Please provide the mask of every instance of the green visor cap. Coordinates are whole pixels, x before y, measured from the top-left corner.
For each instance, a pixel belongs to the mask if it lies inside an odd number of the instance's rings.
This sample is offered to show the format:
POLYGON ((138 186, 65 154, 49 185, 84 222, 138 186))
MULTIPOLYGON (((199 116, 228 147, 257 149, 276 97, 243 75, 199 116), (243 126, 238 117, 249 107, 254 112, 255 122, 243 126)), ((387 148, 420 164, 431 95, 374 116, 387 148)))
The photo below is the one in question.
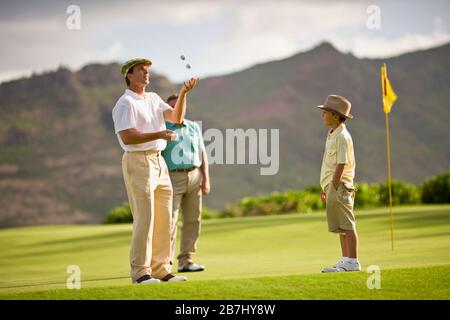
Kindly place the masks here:
POLYGON ((127 74, 130 69, 134 66, 138 64, 144 63, 145 64, 152 65, 152 61, 150 59, 142 58, 135 58, 125 62, 121 67, 121 73, 123 77, 126 77, 127 74))

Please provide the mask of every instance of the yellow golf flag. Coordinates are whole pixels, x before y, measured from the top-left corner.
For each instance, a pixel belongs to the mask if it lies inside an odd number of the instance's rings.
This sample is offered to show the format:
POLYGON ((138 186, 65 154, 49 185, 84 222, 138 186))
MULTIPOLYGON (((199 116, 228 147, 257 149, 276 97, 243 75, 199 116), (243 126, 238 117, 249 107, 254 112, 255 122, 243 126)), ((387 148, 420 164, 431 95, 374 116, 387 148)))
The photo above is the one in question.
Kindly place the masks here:
POLYGON ((386 64, 383 64, 381 68, 382 95, 383 105, 385 114, 386 122, 386 131, 387 153, 388 179, 389 197, 389 212, 390 220, 391 242, 391 247, 394 251, 394 221, 392 209, 392 187, 390 151, 390 139, 388 115, 390 112, 393 105, 397 99, 397 96, 393 90, 387 77, 387 73, 386 64))
POLYGON ((396 94, 393 90, 389 81, 387 77, 387 73, 386 64, 383 64, 381 68, 381 72, 382 90, 383 101, 384 111, 386 114, 390 112, 393 104, 394 104, 397 99, 397 95, 396 94))

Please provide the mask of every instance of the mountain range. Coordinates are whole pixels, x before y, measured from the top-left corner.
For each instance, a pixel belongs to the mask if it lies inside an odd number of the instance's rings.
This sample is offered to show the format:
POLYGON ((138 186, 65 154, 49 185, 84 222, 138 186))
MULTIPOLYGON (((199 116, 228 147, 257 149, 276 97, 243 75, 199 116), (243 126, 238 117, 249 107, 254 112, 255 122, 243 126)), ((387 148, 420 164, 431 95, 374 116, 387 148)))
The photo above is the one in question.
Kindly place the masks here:
MULTIPOLYGON (((359 59, 351 54, 338 52, 330 43, 323 43, 309 51, 300 53, 285 59, 256 65, 236 73, 202 79, 188 97, 188 119, 202 121, 203 131, 214 128, 224 133, 226 129, 279 129, 279 172, 275 175, 260 175, 260 165, 238 164, 214 164, 210 167, 212 188, 211 194, 205 197, 205 205, 220 210, 231 202, 249 195, 259 195, 318 184, 320 168, 327 129, 322 123, 320 112, 315 106, 323 103, 328 94, 340 94, 351 100, 354 119, 345 123, 354 140, 357 165, 356 182, 382 182, 387 177, 385 117, 381 101, 380 66, 386 62, 391 83, 399 98, 389 115, 393 178, 417 184, 431 175, 447 171, 450 161, 449 137, 450 109, 450 44, 386 59, 359 59)), ((111 112, 116 101, 126 87, 119 71, 119 63, 106 64, 90 64, 75 72, 63 67, 56 70, 0 84, 0 226, 72 223, 96 223, 101 221, 110 209, 127 200, 121 170, 121 151, 114 133, 111 112)), ((153 73, 148 91, 155 91, 163 98, 179 89, 180 85, 172 82, 162 75, 153 73)))

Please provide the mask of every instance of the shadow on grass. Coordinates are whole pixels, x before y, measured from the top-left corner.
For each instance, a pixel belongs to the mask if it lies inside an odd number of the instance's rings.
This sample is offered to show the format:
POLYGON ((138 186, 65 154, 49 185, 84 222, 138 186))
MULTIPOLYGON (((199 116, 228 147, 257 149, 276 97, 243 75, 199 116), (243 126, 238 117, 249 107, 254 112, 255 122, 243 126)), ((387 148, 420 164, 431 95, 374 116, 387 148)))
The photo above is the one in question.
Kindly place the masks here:
MULTIPOLYGON (((0 290, 3 289, 27 288, 43 286, 54 285, 66 285, 66 282, 47 282, 49 283, 44 283, 26 284, 28 285, 23 284, 7 286, 0 286, 0 290)), ((108 281, 125 279, 129 279, 131 277, 127 276, 122 276, 118 277, 101 278, 82 280, 81 282, 83 283, 87 282, 108 281)))
POLYGON ((131 231, 122 231, 120 232, 108 233, 97 235, 92 235, 59 240, 55 240, 37 243, 20 247, 18 246, 13 248, 35 248, 48 247, 50 248, 55 246, 66 245, 66 247, 62 249, 52 249, 29 252, 20 254, 2 255, 2 259, 27 257, 31 255, 35 256, 38 255, 47 255, 63 253, 74 251, 80 252, 81 251, 97 250, 101 246, 108 244, 108 248, 113 245, 111 243, 123 242, 128 244, 131 240, 131 231))

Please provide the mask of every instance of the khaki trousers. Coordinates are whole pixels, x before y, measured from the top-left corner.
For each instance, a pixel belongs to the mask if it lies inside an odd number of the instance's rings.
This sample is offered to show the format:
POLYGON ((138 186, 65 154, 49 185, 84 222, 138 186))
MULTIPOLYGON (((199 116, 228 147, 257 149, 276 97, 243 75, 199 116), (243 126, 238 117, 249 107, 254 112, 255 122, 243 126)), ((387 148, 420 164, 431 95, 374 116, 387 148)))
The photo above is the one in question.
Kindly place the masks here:
POLYGON ((182 267, 192 261, 192 257, 196 251, 196 247, 200 232, 202 201, 202 195, 200 186, 202 178, 202 174, 199 169, 195 169, 189 172, 169 172, 174 193, 173 200, 172 224, 171 237, 171 259, 172 265, 174 260, 177 229, 177 225, 180 207, 181 209, 183 225, 182 223, 180 253, 177 258, 179 267, 182 267))
POLYGON ((337 191, 331 183, 327 186, 327 193, 326 208, 328 227, 329 232, 338 233, 342 233, 348 230, 355 230, 355 216, 353 211, 355 195, 355 187, 350 183, 340 181, 337 191))
POLYGON ((142 276, 147 275, 160 279, 164 277, 171 272, 170 261, 170 239, 172 204, 172 188, 166 164, 159 151, 144 151, 142 152, 125 152, 122 161, 122 169, 130 206, 133 217, 133 223, 132 240, 130 253, 131 277, 133 283, 142 276))

